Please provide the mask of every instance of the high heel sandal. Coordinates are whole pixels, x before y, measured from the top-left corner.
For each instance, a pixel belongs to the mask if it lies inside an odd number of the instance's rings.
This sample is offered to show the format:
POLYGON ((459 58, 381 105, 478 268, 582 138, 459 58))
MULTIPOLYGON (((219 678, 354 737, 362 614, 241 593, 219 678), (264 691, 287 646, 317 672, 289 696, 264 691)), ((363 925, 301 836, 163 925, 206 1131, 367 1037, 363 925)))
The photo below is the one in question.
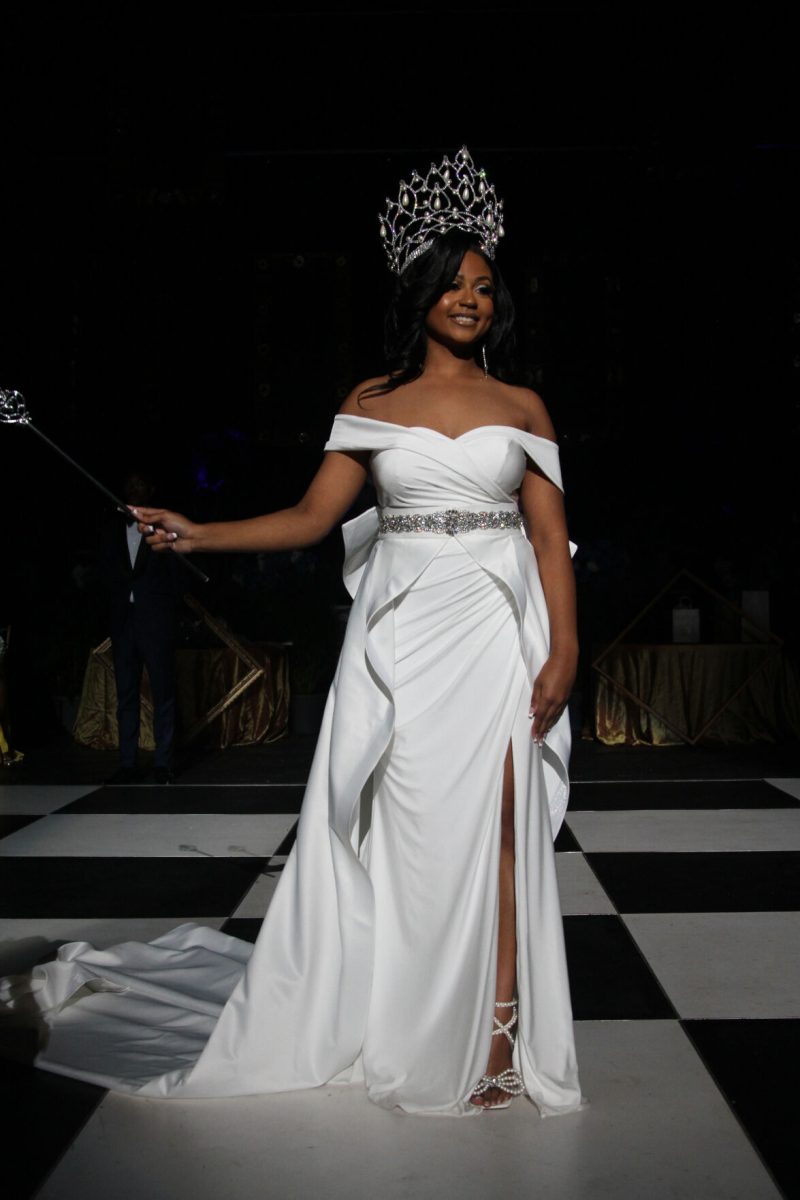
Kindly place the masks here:
MULTIPOLYGON (((505 1109, 510 1106, 511 1098, 525 1093, 525 1087, 520 1073, 515 1068, 507 1068, 498 1075, 483 1075, 472 1091, 471 1097, 481 1096, 489 1090, 495 1088, 508 1094, 509 1099, 493 1104, 476 1106, 489 1110, 505 1109)), ((503 1024, 497 1016, 493 1016, 493 1024, 498 1027, 492 1030, 492 1036, 504 1035, 513 1049, 514 1041, 510 1031, 517 1022, 517 1000, 508 1002, 496 1002, 494 1007, 505 1008, 512 1008, 512 1013, 508 1021, 503 1024)))

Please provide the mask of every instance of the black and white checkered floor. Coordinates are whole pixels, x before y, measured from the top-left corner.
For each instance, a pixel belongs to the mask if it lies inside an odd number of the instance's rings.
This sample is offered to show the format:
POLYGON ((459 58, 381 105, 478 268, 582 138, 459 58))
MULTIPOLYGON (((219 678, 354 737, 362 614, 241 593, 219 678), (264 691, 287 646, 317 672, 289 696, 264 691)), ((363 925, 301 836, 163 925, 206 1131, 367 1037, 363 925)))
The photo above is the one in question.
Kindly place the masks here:
MULTIPOLYGON (((8 1060, 0 1064, 6 1101, 6 1181, 13 1161, 18 1184, 5 1195, 60 1200, 109 1195, 118 1200, 282 1196, 423 1197, 686 1198, 697 1200, 800 1196, 795 1072, 800 1062, 800 766, 751 777, 729 758, 665 751, 602 753, 577 745, 571 806, 557 846, 582 1082, 591 1105, 568 1119, 539 1121, 526 1101, 467 1122, 399 1118, 369 1104, 360 1088, 322 1088, 313 1092, 222 1101, 149 1101, 115 1095, 8 1060)), ((124 787, 58 782, 58 765, 0 779, 0 974, 24 972, 65 941, 86 940, 100 946, 153 937, 189 919, 253 940, 291 843, 311 747, 300 742, 218 755, 182 773, 178 787, 124 787)))

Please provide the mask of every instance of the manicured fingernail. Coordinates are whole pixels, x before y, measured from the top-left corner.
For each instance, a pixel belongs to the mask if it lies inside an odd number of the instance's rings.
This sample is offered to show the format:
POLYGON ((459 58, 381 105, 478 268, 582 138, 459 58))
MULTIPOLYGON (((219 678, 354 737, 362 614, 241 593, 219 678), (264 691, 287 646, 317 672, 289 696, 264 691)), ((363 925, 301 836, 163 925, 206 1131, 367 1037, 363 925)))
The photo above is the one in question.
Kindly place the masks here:
POLYGON ((148 533, 152 534, 156 531, 153 525, 148 525, 146 528, 148 533))
POLYGON ((171 541, 176 541, 178 536, 176 532, 170 532, 168 535, 168 539, 171 541))

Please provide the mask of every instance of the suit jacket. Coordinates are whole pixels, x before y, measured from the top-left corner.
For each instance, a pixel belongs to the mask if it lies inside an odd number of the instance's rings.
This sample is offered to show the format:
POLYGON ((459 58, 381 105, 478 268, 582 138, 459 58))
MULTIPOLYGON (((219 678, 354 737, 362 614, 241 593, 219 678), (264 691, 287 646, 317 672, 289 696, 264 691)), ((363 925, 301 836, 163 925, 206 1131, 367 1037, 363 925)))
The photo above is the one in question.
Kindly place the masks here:
POLYGON ((130 562, 125 520, 120 516, 109 529, 103 547, 103 569, 110 600, 110 616, 112 632, 127 619, 132 591, 138 619, 154 624, 173 622, 179 593, 176 574, 177 563, 171 553, 155 553, 142 537, 134 564, 130 562))

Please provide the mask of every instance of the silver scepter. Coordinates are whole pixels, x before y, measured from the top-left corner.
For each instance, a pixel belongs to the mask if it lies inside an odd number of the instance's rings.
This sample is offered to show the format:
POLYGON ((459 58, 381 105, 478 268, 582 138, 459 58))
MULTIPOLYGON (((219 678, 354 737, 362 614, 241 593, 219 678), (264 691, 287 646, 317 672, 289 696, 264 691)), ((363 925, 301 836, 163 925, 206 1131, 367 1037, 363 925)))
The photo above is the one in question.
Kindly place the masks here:
MULTIPOLYGON (((0 424, 24 426, 32 431, 82 475, 109 500, 113 503, 116 509, 132 524, 134 520, 129 507, 32 423, 24 396, 16 390, 0 389, 0 424)), ((208 576, 186 557, 178 555, 182 564, 204 582, 208 583, 208 576)))

